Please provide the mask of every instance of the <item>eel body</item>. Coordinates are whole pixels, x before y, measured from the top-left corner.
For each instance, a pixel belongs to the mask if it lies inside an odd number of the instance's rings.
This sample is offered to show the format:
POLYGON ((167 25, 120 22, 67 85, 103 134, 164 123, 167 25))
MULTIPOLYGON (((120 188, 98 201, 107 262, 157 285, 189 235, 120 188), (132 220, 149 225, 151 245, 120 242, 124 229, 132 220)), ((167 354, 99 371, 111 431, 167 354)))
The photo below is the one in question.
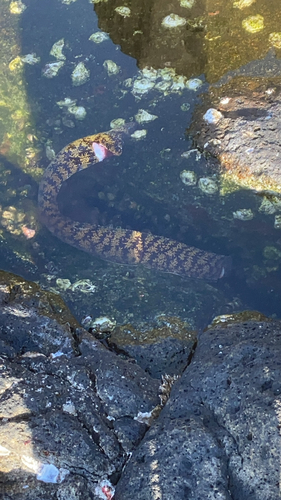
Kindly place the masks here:
POLYGON ((83 224, 74 221, 62 215, 59 209, 57 198, 62 184, 71 176, 95 163, 99 162, 112 155, 120 155, 122 151, 123 136, 131 132, 133 125, 128 124, 118 129, 89 136, 74 141, 61 150, 49 165, 45 172, 39 187, 38 203, 41 216, 44 223, 52 233, 64 242, 111 262, 133 265, 140 264, 148 268, 192 278, 211 280, 216 280, 226 275, 231 267, 231 257, 216 254, 195 248, 180 242, 163 237, 137 231, 124 229, 114 229, 97 225, 83 224))

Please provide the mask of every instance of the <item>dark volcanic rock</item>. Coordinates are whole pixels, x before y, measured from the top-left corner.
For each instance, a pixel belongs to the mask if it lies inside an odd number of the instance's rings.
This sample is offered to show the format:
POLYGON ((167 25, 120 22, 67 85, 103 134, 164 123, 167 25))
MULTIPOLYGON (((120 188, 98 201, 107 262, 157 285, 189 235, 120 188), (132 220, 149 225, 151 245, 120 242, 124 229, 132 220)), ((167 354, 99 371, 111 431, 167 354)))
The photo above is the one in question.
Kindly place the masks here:
POLYGON ((137 363, 141 367, 154 378, 160 378, 165 374, 172 376, 181 375, 188 363, 197 340, 197 333, 191 330, 187 324, 178 318, 161 315, 157 318, 156 323, 153 328, 149 326, 141 331, 138 330, 131 325, 125 325, 115 328, 107 340, 109 345, 115 346, 134 359, 137 363))
POLYGON ((136 363, 109 350, 78 325, 57 296, 40 290, 38 286, 6 273, 0 276, 1 293, 0 314, 1 335, 0 378, 0 489, 3 500, 43 500, 112 499, 121 500, 185 500, 189 499, 238 500, 277 500, 279 496, 280 457, 281 373, 281 322, 264 320, 255 313, 251 321, 247 315, 227 316, 200 335, 195 354, 179 380, 167 375, 161 386, 136 363), (159 394, 164 407, 161 412, 159 394), (166 403, 173 382, 171 397, 166 403))
POLYGON ((142 414, 150 413, 159 403, 159 381, 153 379, 135 364, 117 357, 78 325, 58 296, 40 290, 38 286, 13 275, 2 273, 1 278, 0 331, 1 344, 0 427, 0 455, 1 465, 0 490, 4 499, 52 499, 100 498, 102 481, 110 479, 115 483, 129 454, 140 441, 147 428, 142 421, 142 414))
POLYGON ((236 79, 222 88, 213 88, 207 98, 208 102, 203 109, 198 109, 194 123, 190 131, 194 137, 197 146, 206 153, 210 153, 218 159, 226 182, 233 182, 238 186, 264 192, 272 191, 277 193, 281 192, 280 158, 281 152, 280 140, 281 127, 280 123, 281 101, 280 88, 276 86, 274 81, 266 81, 262 84, 258 80, 250 79, 236 79), (221 117, 217 116, 217 121, 212 123, 203 118, 208 107, 221 112, 221 117))
POLYGON ((174 385, 170 399, 157 421, 148 432, 128 463, 116 490, 116 500, 126 500, 130 498, 133 490, 135 500, 174 499, 198 499, 276 500, 279 496, 280 417, 281 365, 281 323, 249 322, 210 329, 201 336, 194 358, 179 382, 174 385))

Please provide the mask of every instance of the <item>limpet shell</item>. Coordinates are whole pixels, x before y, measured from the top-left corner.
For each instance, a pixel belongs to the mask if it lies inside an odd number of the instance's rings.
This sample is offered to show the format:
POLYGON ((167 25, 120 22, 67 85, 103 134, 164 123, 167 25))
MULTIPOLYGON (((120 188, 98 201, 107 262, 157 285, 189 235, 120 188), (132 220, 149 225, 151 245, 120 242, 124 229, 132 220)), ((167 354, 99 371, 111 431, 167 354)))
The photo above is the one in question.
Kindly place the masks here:
POLYGON ((61 68, 64 64, 64 61, 59 61, 55 62, 46 64, 42 71, 42 75, 47 78, 52 78, 56 76, 61 68))
POLYGON ((103 64, 103 66, 106 70, 109 76, 115 75, 119 73, 120 69, 120 65, 119 67, 114 61, 110 60, 105 60, 103 64))
POLYGON ((135 119, 139 124, 146 123, 153 121, 158 118, 158 116, 151 114, 145 110, 141 108, 135 116, 135 119))
POLYGON ((199 188, 204 194, 211 195, 215 194, 218 190, 218 186, 216 182, 212 179, 208 177, 203 177, 205 178, 200 178, 198 182, 198 186, 199 188))
POLYGON ((163 27, 171 29, 180 27, 185 26, 187 22, 185 18, 178 16, 177 14, 171 13, 171 14, 167 16, 163 19, 161 24, 163 27))
POLYGON ((109 35, 107 33, 100 31, 101 32, 96 32, 92 34, 89 38, 90 41, 94 41, 93 42, 98 44, 103 42, 104 41, 109 40, 109 35))
POLYGON ((264 29, 264 20, 263 16, 259 15, 254 16, 250 16, 246 18, 242 21, 242 26, 247 32, 252 33, 256 33, 264 29))
POLYGON ((66 60, 66 56, 62 53, 62 51, 64 47, 64 40, 63 38, 54 43, 50 51, 50 55, 54 57, 59 60, 66 60))
POLYGON ((180 173, 180 177, 182 181, 185 185, 191 186, 196 185, 197 181, 197 176, 195 172, 193 171, 188 170, 184 170, 180 173))
POLYGON ((90 72, 85 66, 83 62, 81 62, 77 64, 77 65, 74 69, 71 76, 73 85, 75 86, 79 86, 85 84, 88 80, 90 76, 90 72))
POLYGON ((124 6, 120 6, 120 7, 115 8, 115 12, 116 12, 120 15, 125 18, 130 17, 131 13, 131 11, 129 7, 124 6))

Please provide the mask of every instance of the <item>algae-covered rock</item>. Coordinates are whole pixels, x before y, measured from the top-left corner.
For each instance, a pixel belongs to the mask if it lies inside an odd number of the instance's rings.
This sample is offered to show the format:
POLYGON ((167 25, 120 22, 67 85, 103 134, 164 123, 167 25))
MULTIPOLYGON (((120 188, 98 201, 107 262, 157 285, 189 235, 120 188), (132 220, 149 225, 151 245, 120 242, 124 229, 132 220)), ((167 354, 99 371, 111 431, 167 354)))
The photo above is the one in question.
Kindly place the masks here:
POLYGON ((36 142, 32 145, 33 155, 30 154, 30 146, 28 138, 31 135, 36 136, 35 126, 31 115, 28 95, 25 83, 25 64, 31 64, 39 62, 37 57, 33 54, 22 55, 21 50, 20 41, 21 17, 25 15, 26 6, 21 1, 17 2, 0 2, 0 40, 1 44, 0 67, 0 154, 4 155, 7 159, 16 164, 24 171, 28 173, 38 180, 42 173, 40 166, 36 163, 35 159, 39 157, 39 149, 36 142))

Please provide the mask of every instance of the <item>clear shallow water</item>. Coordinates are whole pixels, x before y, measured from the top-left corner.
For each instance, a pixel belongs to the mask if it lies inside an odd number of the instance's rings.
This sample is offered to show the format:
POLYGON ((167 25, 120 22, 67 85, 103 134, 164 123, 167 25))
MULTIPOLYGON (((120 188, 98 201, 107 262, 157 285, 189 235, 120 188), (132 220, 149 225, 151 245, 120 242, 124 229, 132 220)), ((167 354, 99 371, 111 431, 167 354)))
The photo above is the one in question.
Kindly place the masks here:
MULTIPOLYGON (((219 187, 220 175, 195 151, 187 158, 181 155, 193 148, 193 141, 185 132, 192 123, 192 114, 200 104, 201 94, 208 91, 209 83, 218 80, 230 71, 239 71, 240 66, 250 64, 252 56, 264 57, 268 50, 269 30, 275 31, 275 1, 271 5, 271 13, 261 2, 251 7, 274 21, 266 35, 253 35, 251 55, 248 48, 237 59, 229 48, 229 65, 218 55, 229 46, 230 38, 235 35, 236 47, 245 42, 241 21, 252 13, 249 8, 230 11, 221 1, 221 8, 212 10, 198 1, 193 11, 172 5, 179 16, 185 13, 189 21, 183 32, 163 30, 160 23, 170 10, 164 3, 159 9, 153 1, 148 12, 140 3, 127 19, 114 12, 117 4, 109 2, 96 5, 96 15, 91 4, 82 0, 67 5, 58 0, 51 0, 47 5, 35 0, 24 3, 27 8, 20 14, 10 14, 9 3, 2 0, 5 52, 2 56, 2 76, 1 83, 3 119, 1 123, 1 212, 2 238, 0 266, 60 292, 77 317, 106 315, 121 323, 130 321, 138 325, 152 321, 159 314, 180 316, 196 327, 205 326, 214 316, 250 308, 281 317, 280 308, 279 235, 268 218, 258 213, 260 199, 250 191, 240 190, 223 196, 217 191, 212 195, 202 191, 197 184, 185 186, 180 177, 182 170, 193 171, 198 179, 208 177, 219 187), (37 183, 49 161, 47 156, 79 137, 109 129, 111 121, 118 118, 133 119, 141 108, 154 115, 156 119, 139 127, 147 129, 147 136, 141 141, 126 141, 122 157, 110 160, 101 171, 90 169, 67 181, 60 195, 61 211, 78 220, 131 228, 166 236, 203 249, 233 256, 233 275, 216 283, 187 280, 146 270, 140 267, 132 268, 106 263, 63 244, 42 227, 37 217, 37 183), (165 92, 153 88, 143 95, 132 95, 133 83, 144 78, 138 70, 153 64, 156 70, 175 67, 185 80, 199 78, 203 84, 196 90, 182 88, 172 92, 170 85, 165 92), (255 215, 255 227, 241 221, 233 225, 233 213, 242 207, 251 208, 255 215), (80 61, 91 74, 85 83, 73 87, 71 74, 80 61), (85 108, 86 115, 83 120, 77 119, 67 106, 56 104, 67 99, 76 100, 75 105, 85 108), (47 64, 62 60, 63 64, 57 75, 50 79, 42 75, 47 64), (99 45, 88 39, 100 28, 109 32, 110 38, 99 45), (50 55, 52 45, 64 38, 63 60, 50 55), (103 64, 106 59, 119 65, 119 73, 109 76, 103 64), (17 58, 33 53, 41 59, 35 64, 20 63, 17 58), (264 248, 273 246, 278 251, 272 259, 265 259, 264 248), (35 236, 27 240, 28 232, 24 228, 35 230, 35 236), (69 280, 70 286, 62 285, 61 279, 69 280), (213 37, 215 45, 207 45, 213 37)), ((156 82, 163 84, 169 80, 166 73, 159 73, 156 82)), ((178 87, 183 81, 175 77, 178 87)))

